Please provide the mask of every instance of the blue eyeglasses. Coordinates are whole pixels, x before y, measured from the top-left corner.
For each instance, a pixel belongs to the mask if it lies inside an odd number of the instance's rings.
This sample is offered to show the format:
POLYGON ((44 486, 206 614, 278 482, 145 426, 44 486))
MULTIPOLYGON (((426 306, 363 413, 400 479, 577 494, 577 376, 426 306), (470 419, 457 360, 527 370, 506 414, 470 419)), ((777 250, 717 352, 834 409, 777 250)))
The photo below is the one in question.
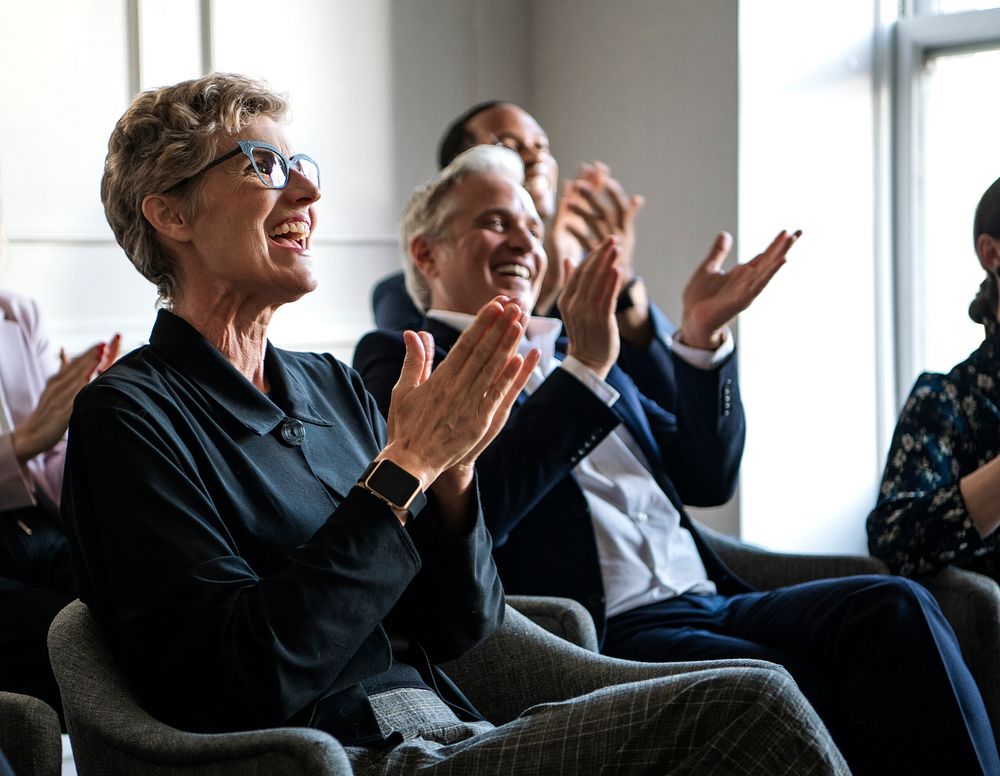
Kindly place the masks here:
POLYGON ((235 149, 217 158, 199 171, 176 184, 177 187, 241 153, 248 158, 258 178, 269 189, 283 189, 288 185, 292 168, 297 170, 318 188, 320 187, 320 176, 318 164, 310 157, 304 154, 295 154, 289 159, 277 148, 263 141, 249 140, 239 140, 235 149))

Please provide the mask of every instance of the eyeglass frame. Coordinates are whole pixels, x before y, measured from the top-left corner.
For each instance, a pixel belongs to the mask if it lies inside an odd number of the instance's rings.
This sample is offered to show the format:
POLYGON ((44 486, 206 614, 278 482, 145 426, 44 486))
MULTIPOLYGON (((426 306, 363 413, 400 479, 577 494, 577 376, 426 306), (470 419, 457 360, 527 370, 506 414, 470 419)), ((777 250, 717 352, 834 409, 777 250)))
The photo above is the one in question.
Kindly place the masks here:
POLYGON ((242 153, 250 162, 258 178, 265 187, 272 190, 282 190, 287 187, 291 179, 291 171, 294 169, 308 179, 297 162, 304 159, 312 163, 316 169, 317 177, 315 183, 317 189, 321 188, 320 183, 320 169, 318 163, 306 154, 295 154, 291 157, 287 157, 276 147, 263 141, 253 140, 237 140, 237 147, 214 160, 197 172, 181 180, 170 189, 175 189, 201 175, 216 166, 242 153), (255 148, 263 148, 276 154, 285 164, 288 171, 288 175, 283 185, 277 186, 268 183, 259 169, 252 153, 255 148))

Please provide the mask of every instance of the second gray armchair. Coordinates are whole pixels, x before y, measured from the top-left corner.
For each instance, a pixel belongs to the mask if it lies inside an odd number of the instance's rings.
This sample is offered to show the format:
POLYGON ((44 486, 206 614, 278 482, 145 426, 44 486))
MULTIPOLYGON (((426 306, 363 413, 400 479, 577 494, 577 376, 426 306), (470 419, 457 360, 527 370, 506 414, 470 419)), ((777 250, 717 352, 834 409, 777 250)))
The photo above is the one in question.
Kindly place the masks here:
MULTIPOLYGON (((996 736, 1000 739, 1000 616, 1000 587, 992 579, 973 572, 951 567, 917 580, 931 591, 956 634, 966 662, 982 693, 996 736)), ((889 574, 888 569, 882 561, 868 556, 793 554, 768 551, 749 545, 700 525, 702 534, 732 570, 759 589, 766 590, 816 579, 863 574, 889 574)))

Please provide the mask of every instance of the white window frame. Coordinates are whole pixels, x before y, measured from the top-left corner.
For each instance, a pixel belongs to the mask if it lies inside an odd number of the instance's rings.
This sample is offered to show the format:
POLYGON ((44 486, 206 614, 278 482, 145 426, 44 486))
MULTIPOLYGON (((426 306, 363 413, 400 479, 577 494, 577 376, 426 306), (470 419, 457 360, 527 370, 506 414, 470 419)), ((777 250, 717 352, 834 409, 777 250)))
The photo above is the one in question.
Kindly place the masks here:
POLYGON ((914 0, 912 11, 895 24, 895 41, 893 183, 893 216, 892 221, 894 269, 895 386, 897 406, 905 400, 911 378, 922 368, 917 357, 924 349, 922 304, 924 299, 923 272, 916 250, 915 227, 918 203, 919 175, 922 168, 920 126, 920 75, 923 64, 930 55, 951 51, 964 51, 1000 47, 1000 8, 960 12, 944 15, 932 13, 935 0, 914 0))

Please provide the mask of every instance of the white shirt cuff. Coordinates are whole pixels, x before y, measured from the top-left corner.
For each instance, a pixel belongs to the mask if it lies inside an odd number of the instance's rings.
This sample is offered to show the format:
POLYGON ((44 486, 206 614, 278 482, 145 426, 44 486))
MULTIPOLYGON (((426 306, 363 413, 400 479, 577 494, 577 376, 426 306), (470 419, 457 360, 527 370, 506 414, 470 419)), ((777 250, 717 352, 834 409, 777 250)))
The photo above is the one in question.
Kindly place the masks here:
POLYGON ((724 341, 716 350, 707 350, 694 348, 676 340, 672 335, 668 335, 666 339, 668 346, 687 363, 697 368, 708 370, 716 368, 727 358, 732 354, 735 348, 734 339, 730 329, 727 326, 724 330, 724 341))
POLYGON ((573 356, 566 356, 560 366, 580 381, 600 400, 610 407, 620 398, 619 392, 608 384, 593 371, 573 356))

